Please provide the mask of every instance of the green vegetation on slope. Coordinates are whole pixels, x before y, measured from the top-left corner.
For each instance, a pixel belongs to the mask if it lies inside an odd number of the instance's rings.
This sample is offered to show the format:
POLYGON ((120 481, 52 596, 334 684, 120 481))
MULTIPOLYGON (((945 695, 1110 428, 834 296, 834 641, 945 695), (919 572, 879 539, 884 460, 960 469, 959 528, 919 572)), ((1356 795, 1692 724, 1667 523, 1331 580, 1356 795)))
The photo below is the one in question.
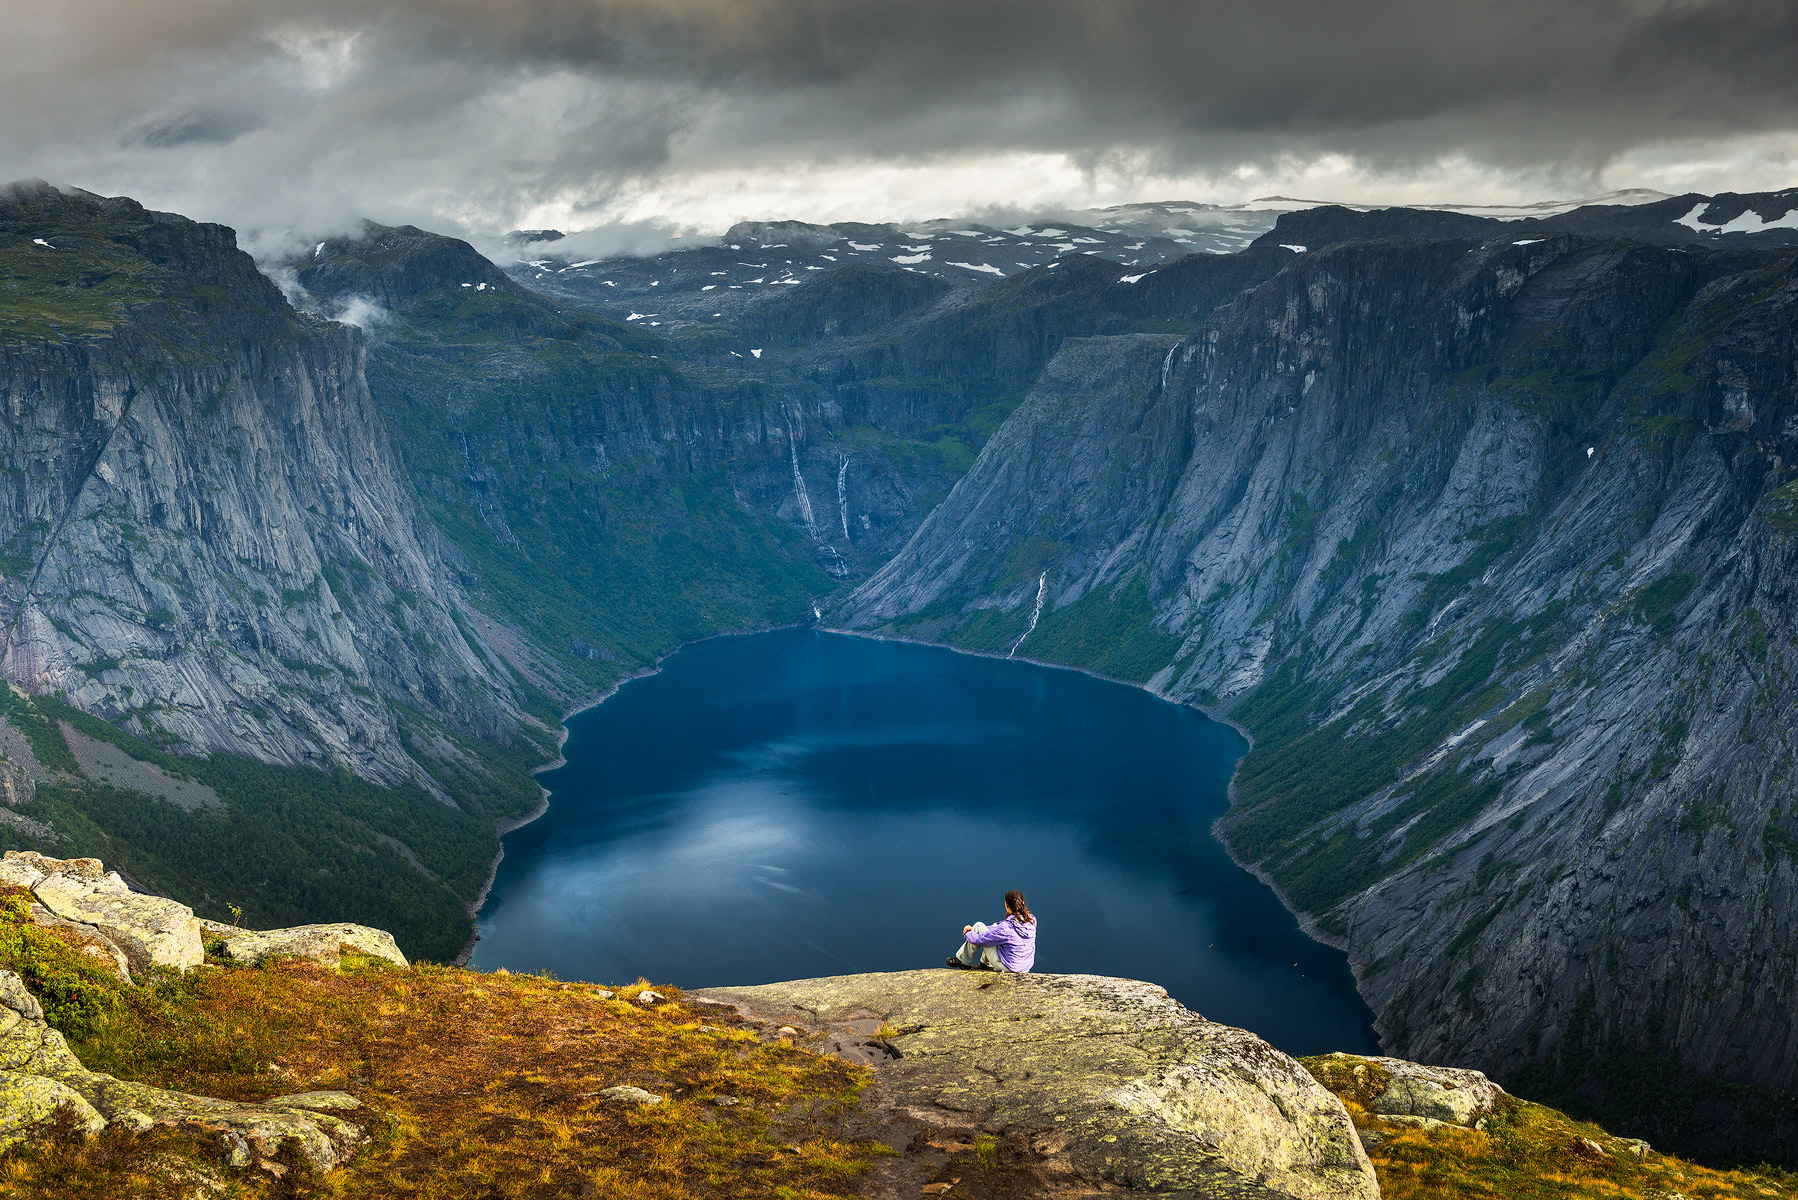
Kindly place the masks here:
POLYGON ((23 184, 10 189, 0 220, 0 344, 56 344, 62 340, 125 337, 155 350, 146 370, 172 363, 187 367, 221 361, 232 348, 233 335, 278 336, 296 326, 271 283, 257 274, 248 257, 235 254, 231 233, 219 227, 157 218, 131 201, 63 194, 45 185, 23 184))
POLYGON ((43 1009, 47 1023, 74 1039, 97 1035, 104 1023, 122 1013, 126 986, 107 961, 83 952, 82 947, 92 942, 70 927, 41 927, 32 920, 30 909, 36 898, 24 888, 0 886, 0 967, 17 973, 43 1009))
POLYGON ((1414 861, 1495 798, 1500 783, 1465 775, 1446 765, 1404 786, 1402 802, 1373 822, 1368 831, 1342 830, 1321 843, 1307 842, 1305 834, 1319 822, 1393 783, 1419 754, 1457 728, 1506 699, 1505 689, 1490 682, 1507 648, 1528 628, 1520 623, 1492 619, 1437 682, 1410 692, 1397 709, 1404 719, 1389 726, 1381 702, 1372 698, 1324 725, 1311 725, 1311 712, 1325 693, 1319 680, 1302 678, 1297 660, 1291 658, 1233 714, 1256 732, 1257 744, 1245 758, 1236 778, 1241 798, 1229 822, 1229 841, 1241 854, 1268 867, 1293 901, 1308 911, 1321 914, 1343 898, 1414 861), (1415 818, 1396 854, 1386 836, 1415 818))
POLYGON ((1174 659, 1181 640, 1158 629, 1153 624, 1154 612, 1144 581, 1138 576, 1120 589, 1096 588, 1061 609, 1045 608, 1036 626, 1019 646, 1019 640, 1028 628, 1034 600, 1011 609, 979 608, 964 614, 965 598, 945 595, 919 611, 893 621, 900 632, 932 638, 960 648, 987 653, 1008 653, 1015 645, 1023 658, 1085 668, 1113 678, 1142 683, 1174 659))
MULTIPOLYGON (((1550 1052, 1506 1081, 1517 1091, 1616 1128, 1630 1130, 1675 1149, 1731 1121, 1756 1129, 1790 1128, 1798 1119, 1798 1096, 1693 1073, 1673 1054, 1611 1036, 1590 989, 1578 995, 1563 1035, 1550 1052)), ((1651 1023, 1646 1046, 1664 1045, 1661 1022, 1651 1023)))
POLYGON ((802 533, 742 503, 723 470, 612 460, 615 414, 642 411, 658 429, 625 433, 655 437, 667 408, 680 412, 704 390, 673 365, 670 345, 650 331, 558 309, 535 295, 437 289, 412 297, 377 331, 368 371, 371 390, 397 435, 396 444, 428 514, 468 560, 476 604, 531 636, 585 690, 602 687, 696 637, 798 621, 809 615, 809 599, 837 586, 817 565, 802 533))
POLYGON ((1631 594, 1631 614, 1664 636, 1671 632, 1675 624, 1674 611, 1690 595, 1697 583, 1696 576, 1688 572, 1676 572, 1655 580, 1631 594))
POLYGON ((215 789, 226 809, 185 811, 158 797, 72 775, 39 786, 36 798, 17 811, 54 826, 68 841, 47 845, 10 826, 0 829, 0 848, 29 848, 62 855, 81 853, 103 858, 149 886, 193 905, 202 915, 229 921, 233 904, 258 928, 342 919, 391 929, 409 955, 445 961, 457 954, 473 929, 466 907, 480 891, 498 848, 494 820, 524 815, 541 794, 526 771, 554 753, 549 742, 523 744, 508 751, 465 740, 467 750, 485 752, 482 771, 445 772, 441 781, 458 804, 446 804, 418 786, 386 787, 345 772, 273 765, 235 755, 187 756, 170 753, 51 697, 22 698, 13 693, 7 718, 27 731, 36 747, 62 746, 41 762, 75 769, 58 722, 118 746, 134 758, 215 789))
POLYGON ((654 661, 683 642, 725 631, 794 622, 809 614, 808 598, 832 589, 835 582, 805 560, 806 549, 794 530, 733 503, 720 480, 688 478, 678 482, 626 492, 598 488, 539 505, 524 499, 529 487, 501 487, 499 501, 510 508, 515 545, 499 539, 468 503, 431 500, 427 507, 475 568, 477 604, 505 616, 554 653, 588 687, 599 687, 654 661))
POLYGON ((1111 677, 1141 683, 1170 663, 1180 648, 1180 639, 1165 633, 1153 626, 1154 613, 1143 578, 1136 576, 1123 589, 1096 588, 1066 607, 1045 612, 1020 652, 1032 658, 1088 668, 1111 677))

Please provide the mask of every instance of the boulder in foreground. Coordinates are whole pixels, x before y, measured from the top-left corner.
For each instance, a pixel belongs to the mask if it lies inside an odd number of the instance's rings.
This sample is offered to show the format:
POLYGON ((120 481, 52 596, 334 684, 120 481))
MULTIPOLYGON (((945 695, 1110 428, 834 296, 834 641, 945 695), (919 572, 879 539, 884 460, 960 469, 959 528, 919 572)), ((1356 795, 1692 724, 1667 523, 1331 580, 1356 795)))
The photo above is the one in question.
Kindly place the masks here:
POLYGON ((122 1080, 84 1068, 59 1032, 45 1024, 41 1007, 14 972, 0 968, 0 1149, 23 1139, 63 1110, 91 1133, 112 1124, 138 1131, 156 1124, 187 1123, 218 1132, 266 1155, 288 1142, 316 1169, 328 1169, 345 1160, 366 1137, 358 1127, 301 1103, 309 1097, 287 1097, 287 1103, 249 1104, 196 1096, 122 1080))
POLYGON ((85 858, 55 860, 33 852, 9 851, 0 862, 0 883, 29 890, 37 903, 52 917, 79 927, 97 942, 112 947, 129 965, 131 972, 140 973, 156 966, 186 971, 204 961, 201 926, 192 909, 173 900, 132 891, 116 872, 106 873, 100 860, 85 858))
POLYGON ((317 924, 265 931, 238 930, 209 924, 209 931, 217 933, 223 940, 225 957, 253 966, 272 956, 285 955, 310 959, 332 967, 340 966, 341 951, 345 947, 403 968, 410 965, 392 935, 386 931, 349 923, 317 924))
MULTIPOLYGON (((254 1104, 198 1096, 124 1080, 85 1068, 59 1031, 47 1024, 42 1006, 15 971, 0 968, 0 1149, 33 1135, 62 1113, 91 1134, 109 1126, 140 1131, 155 1125, 190 1124, 217 1133, 231 1145, 235 1165, 267 1159, 288 1144, 315 1169, 326 1170, 345 1160, 367 1138, 358 1126, 318 1109, 355 1107, 357 1101, 339 1092, 315 1092, 254 1104)), ((59 938, 72 954, 96 954, 127 979, 156 967, 188 970, 203 963, 202 925, 190 908, 168 899, 137 892, 95 858, 59 860, 16 850, 0 860, 0 885, 28 890, 34 903, 18 910, 33 922, 73 937, 59 938)), ((344 944, 403 966, 406 961, 389 934, 359 926, 333 925, 260 933, 232 930, 245 948, 238 958, 288 952, 335 963, 344 944)))
POLYGON ((1282 1200, 1377 1200, 1380 1192, 1371 1166, 1342 1102, 1296 1062, 1250 1032, 1206 1021, 1151 984, 1092 976, 1023 975, 929 970, 834 977, 744 988, 707 989, 702 996, 813 1027, 875 1022, 898 1029, 884 1040, 898 1056, 880 1068, 880 1080, 930 1123, 989 1133, 1025 1134, 1039 1152, 1092 1183, 1166 1194, 1282 1200))
POLYGON ((1306 1060, 1307 1067, 1334 1092, 1352 1095, 1368 1112, 1395 1121, 1473 1127, 1496 1108, 1506 1092, 1478 1070, 1429 1066, 1392 1058, 1335 1053, 1306 1060))

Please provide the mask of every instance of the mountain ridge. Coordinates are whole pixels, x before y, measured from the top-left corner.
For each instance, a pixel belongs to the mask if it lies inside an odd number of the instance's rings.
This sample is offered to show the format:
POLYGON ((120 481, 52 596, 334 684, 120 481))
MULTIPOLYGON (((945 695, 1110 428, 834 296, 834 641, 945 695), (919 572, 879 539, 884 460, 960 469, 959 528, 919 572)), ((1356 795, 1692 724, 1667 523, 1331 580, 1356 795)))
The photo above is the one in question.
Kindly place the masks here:
POLYGON ((1237 776, 1245 803, 1222 822, 1233 850, 1271 875, 1299 909, 1348 947, 1385 1039, 1399 1054, 1462 1060, 1539 1087, 1586 1087, 1591 1100, 1628 1103, 1620 1077, 1599 1082, 1604 1056, 1681 1054, 1697 1070, 1773 1088, 1790 1087, 1781 1010, 1752 1005, 1753 1021, 1770 1024, 1729 1043, 1702 1031, 1738 1025, 1744 990, 1784 987, 1733 939, 1780 940, 1755 914, 1790 911, 1778 802, 1755 779, 1779 778, 1779 752, 1737 739, 1751 725, 1757 740, 1782 737, 1752 701, 1760 685, 1726 648, 1735 638, 1776 656, 1788 617, 1780 533, 1790 450, 1790 254, 1693 252, 1562 236, 1527 243, 1351 239, 1302 255, 1166 354, 1111 339, 1069 346, 911 543, 840 606, 835 619, 849 627, 1084 663, 1068 649, 1092 644, 1085 630, 1121 630, 1111 643, 1133 646, 1132 671, 1109 670, 1171 697, 1217 707, 1259 740, 1237 776), (1574 816, 1602 833, 1598 846, 1627 846, 1633 867, 1596 897, 1604 917, 1573 918, 1583 879, 1615 878, 1619 847, 1580 854, 1574 816), (1615 982, 1647 974, 1664 981, 1652 994, 1615 982), (1743 780, 1691 794, 1708 772, 1743 780))

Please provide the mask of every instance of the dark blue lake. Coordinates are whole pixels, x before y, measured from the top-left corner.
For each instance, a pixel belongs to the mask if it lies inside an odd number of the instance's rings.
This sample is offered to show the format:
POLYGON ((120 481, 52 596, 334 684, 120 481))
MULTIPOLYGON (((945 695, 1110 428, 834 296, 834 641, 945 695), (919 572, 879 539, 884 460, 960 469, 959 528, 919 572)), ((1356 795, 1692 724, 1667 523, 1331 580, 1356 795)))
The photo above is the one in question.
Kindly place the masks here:
POLYGON ((1150 979, 1208 1018, 1253 1029, 1289 1053, 1375 1050, 1370 1018, 1341 953, 1307 939, 1268 889, 1232 863, 1209 832, 1245 743, 1232 729, 1138 689, 1063 670, 801 629, 695 643, 570 722, 565 766, 542 776, 552 795, 547 815, 505 838, 506 853, 481 919, 474 964, 608 983, 644 977, 683 986, 747 984, 841 973, 937 967, 959 944, 963 924, 1000 919, 1005 889, 1023 888, 1040 922, 1037 969, 1150 979))

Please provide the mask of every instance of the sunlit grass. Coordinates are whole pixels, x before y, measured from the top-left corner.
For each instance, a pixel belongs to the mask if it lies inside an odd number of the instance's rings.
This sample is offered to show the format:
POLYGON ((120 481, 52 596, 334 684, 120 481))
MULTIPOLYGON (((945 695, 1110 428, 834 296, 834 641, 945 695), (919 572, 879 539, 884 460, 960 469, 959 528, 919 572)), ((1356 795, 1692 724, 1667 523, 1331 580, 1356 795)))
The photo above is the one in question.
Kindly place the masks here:
POLYGON ((1719 1171, 1650 1150, 1646 1152, 1594 1124, 1577 1121, 1547 1107, 1507 1097, 1484 1121, 1484 1130, 1449 1127, 1422 1129, 1382 1118, 1363 1108, 1365 1082, 1378 1068, 1359 1079, 1340 1069, 1341 1059, 1306 1059, 1307 1068, 1340 1096, 1364 1139, 1385 1200, 1612 1200, 1616 1198, 1715 1200, 1798 1196, 1798 1176, 1773 1167, 1719 1171))
POLYGON ((849 1194, 879 1148, 833 1138, 833 1119, 855 1102, 866 1070, 803 1051, 683 1003, 674 989, 656 987, 666 1003, 639 1004, 640 981, 607 997, 600 988, 529 975, 490 975, 428 965, 404 971, 353 958, 341 973, 291 959, 261 968, 215 967, 131 991, 126 1012, 76 1048, 92 1068, 185 1091, 249 1101, 318 1088, 348 1091, 368 1106, 358 1117, 374 1137, 349 1166, 317 1178, 291 1160, 284 1177, 222 1167, 223 1148, 205 1135, 160 1129, 141 1136, 109 1132, 89 1142, 72 1136, 0 1158, 0 1194, 24 1196, 120 1195, 174 1197, 192 1193, 182 1176, 201 1171, 225 1183, 226 1194, 352 1197, 605 1197, 620 1200, 675 1200, 688 1197, 783 1197, 799 1200, 849 1194), (615 1085, 633 1085, 664 1097, 660 1104, 640 1107, 600 1095, 615 1085))

